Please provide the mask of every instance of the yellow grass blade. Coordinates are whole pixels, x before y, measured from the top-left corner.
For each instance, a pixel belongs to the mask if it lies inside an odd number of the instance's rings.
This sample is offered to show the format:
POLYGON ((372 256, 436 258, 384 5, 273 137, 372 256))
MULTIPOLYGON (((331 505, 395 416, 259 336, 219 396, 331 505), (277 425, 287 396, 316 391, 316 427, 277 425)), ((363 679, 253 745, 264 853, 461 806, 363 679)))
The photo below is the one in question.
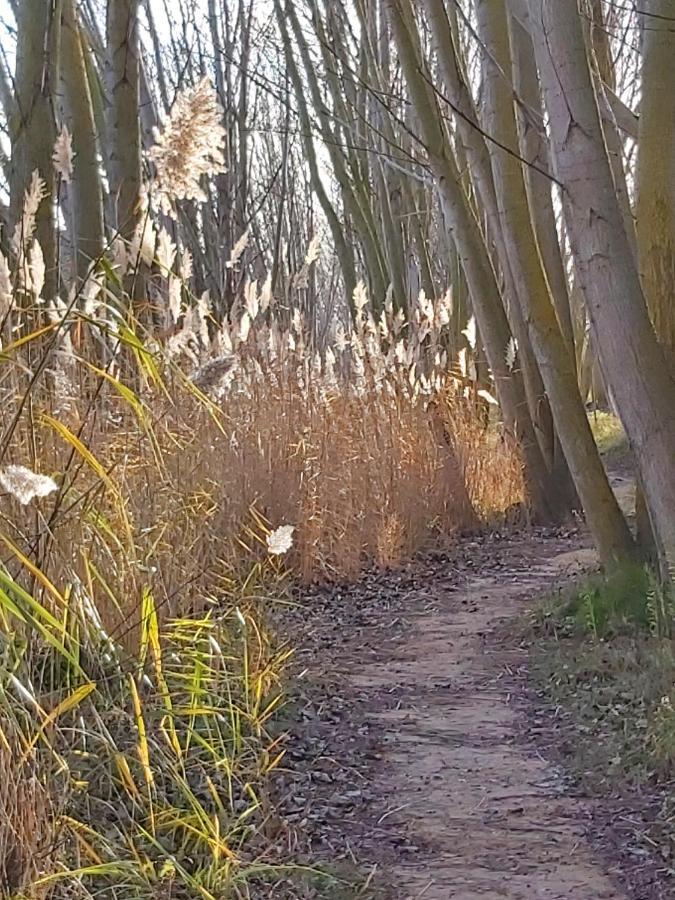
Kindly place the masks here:
POLYGON ((152 797, 152 789, 154 781, 154 777, 150 762, 149 746, 147 736, 147 732, 140 699, 134 678, 130 674, 129 681, 133 704, 135 718, 138 734, 138 753, 142 768, 148 792, 148 798, 150 813, 151 832, 154 834, 155 829, 154 820, 154 809, 152 797))
POLYGON ((117 486, 105 468, 95 455, 64 423, 45 413, 42 417, 42 421, 54 429, 78 454, 92 470, 103 482, 117 500, 117 506, 124 524, 129 547, 134 547, 133 534, 126 510, 126 504, 117 486))
POLYGON ((21 765, 25 762, 33 748, 35 746, 49 726, 55 723, 60 716, 79 705, 96 689, 96 684, 92 682, 87 684, 83 684, 63 700, 48 714, 43 722, 30 741, 21 759, 21 765))
POLYGON ((45 573, 30 560, 4 533, 0 532, 0 539, 16 557, 22 564, 43 586, 58 602, 62 606, 66 605, 65 599, 45 573))
POLYGON ((42 421, 53 428, 79 455, 112 492, 118 494, 117 488, 105 468, 97 458, 91 451, 65 424, 46 413, 42 414, 42 421))

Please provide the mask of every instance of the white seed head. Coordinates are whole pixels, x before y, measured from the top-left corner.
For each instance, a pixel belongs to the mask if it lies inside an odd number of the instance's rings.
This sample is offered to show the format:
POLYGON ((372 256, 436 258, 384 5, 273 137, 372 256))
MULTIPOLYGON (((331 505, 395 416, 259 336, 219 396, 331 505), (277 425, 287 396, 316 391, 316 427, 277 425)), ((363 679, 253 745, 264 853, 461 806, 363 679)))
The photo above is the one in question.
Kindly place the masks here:
POLYGON ((321 249, 322 237, 320 233, 316 233, 312 238, 309 244, 304 263, 307 268, 308 268, 319 259, 321 249))
POLYGON ((10 243, 13 251, 18 255, 29 244, 33 237, 35 229, 37 212, 42 202, 47 195, 46 183, 39 174, 38 170, 35 170, 32 175, 30 184, 25 192, 21 219, 17 223, 10 243))
POLYGON ((229 260, 226 263, 226 268, 232 269, 237 265, 247 246, 249 241, 249 234, 246 230, 243 235, 237 241, 232 249, 229 260))
POLYGON ((11 308, 13 303, 13 295, 10 271, 9 266, 5 257, 0 250, 0 324, 4 319, 11 308))
POLYGON ((0 471, 0 484, 3 488, 23 505, 29 504, 34 497, 44 497, 58 490, 58 486, 51 477, 37 474, 23 465, 9 465, 0 471))
POLYGON ((283 525, 268 534, 266 538, 267 548, 270 555, 284 555, 293 547, 293 534, 296 528, 291 525, 283 525))
POLYGON ((465 329, 462 330, 462 333, 466 338, 472 350, 476 350, 477 333, 475 316, 472 316, 469 320, 465 329))
POLYGON ((72 144, 72 137, 66 125, 64 124, 55 142, 52 159, 55 171, 65 183, 69 183, 72 179, 74 165, 73 164, 74 156, 72 144))
POLYGON ((204 175, 214 175, 227 171, 224 162, 224 149, 226 133, 223 123, 223 111, 216 94, 208 79, 204 78, 193 88, 181 92, 176 99, 164 129, 155 133, 156 142, 149 152, 149 156, 156 168, 156 188, 163 210, 173 215, 173 200, 194 200, 202 203, 207 199, 200 182, 204 175))
POLYGON ((354 308, 360 313, 368 305, 368 296, 364 281, 359 281, 354 290, 353 295, 354 308))

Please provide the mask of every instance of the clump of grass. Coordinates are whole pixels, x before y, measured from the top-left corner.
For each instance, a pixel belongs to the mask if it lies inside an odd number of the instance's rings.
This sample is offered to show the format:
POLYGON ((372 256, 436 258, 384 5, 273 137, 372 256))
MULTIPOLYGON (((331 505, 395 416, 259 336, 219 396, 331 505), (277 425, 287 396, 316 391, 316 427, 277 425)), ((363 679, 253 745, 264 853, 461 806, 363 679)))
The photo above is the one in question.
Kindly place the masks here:
POLYGON ((675 709, 673 705, 673 690, 671 685, 669 693, 663 695, 650 721, 648 732, 649 745, 653 761, 658 775, 665 778, 671 778, 675 772, 675 709))
POLYGON ((641 631, 664 637, 671 636, 674 610, 669 590, 659 583, 648 568, 637 563, 625 563, 606 574, 600 574, 589 577, 581 586, 576 587, 563 599, 553 604, 544 615, 552 623, 556 623, 564 631, 572 626, 581 633, 590 635, 594 640, 610 638, 619 634, 633 634, 641 631))
MULTIPOLYGON (((250 886, 281 875, 268 796, 271 775, 283 757, 283 737, 273 737, 271 722, 284 700, 284 676, 290 650, 267 628, 269 604, 284 596, 290 572, 303 579, 354 577, 371 561, 394 566, 430 540, 487 519, 523 499, 519 451, 478 413, 478 392, 465 364, 457 374, 449 357, 452 298, 420 298, 407 318, 388 301, 375 311, 362 284, 355 293, 356 318, 348 327, 333 322, 321 342, 302 312, 308 273, 320 250, 314 240, 281 303, 273 294, 270 280, 246 283, 231 309, 190 292, 190 258, 146 211, 131 242, 114 239, 108 257, 93 261, 87 279, 45 299, 44 261, 34 237, 36 208, 46 200, 37 172, 26 195, 24 220, 12 245, 13 266, 0 255, 0 404, 0 761, 12 779, 0 792, 0 878, 7 896, 25 898, 234 898, 251 896, 250 886)), ((219 144, 211 141, 197 168, 219 166, 219 144)), ((193 171, 180 190, 199 201, 193 171)), ((237 268, 247 237, 242 236, 227 265, 237 268)), ((167 208, 168 175, 160 186, 159 207, 167 208)))
MULTIPOLYGON (((643 567, 627 564, 606 577, 595 576, 560 597, 547 600, 536 613, 531 646, 531 670, 540 693, 562 716, 563 735, 558 738, 569 766, 591 794, 604 794, 624 790, 642 790, 646 787, 665 792, 675 773, 675 715, 673 711, 675 676, 675 642, 672 636, 672 602, 643 567)), ((652 848, 658 844, 669 855, 675 840, 672 811, 667 803, 655 814, 648 837, 652 848)))
POLYGON ((288 652, 266 628, 265 604, 284 593, 289 563, 304 578, 356 575, 370 559, 393 566, 439 531, 448 535, 492 508, 479 482, 493 467, 492 483, 501 485, 495 508, 523 490, 517 451, 478 426, 471 402, 431 365, 424 376, 423 336, 408 344, 375 342, 372 316, 365 314, 337 373, 328 352, 318 362, 306 352, 308 336, 300 318, 285 331, 271 313, 257 324, 250 293, 247 327, 242 313, 226 365, 216 351, 234 327, 230 319, 213 334, 209 309, 184 297, 181 350, 159 346, 130 315, 121 279, 104 269, 85 310, 76 302, 52 314, 46 329, 25 330, 30 306, 10 310, 7 335, 23 330, 24 338, 4 346, 4 429, 0 458, 3 479, 0 576, 0 741, 17 773, 2 803, 8 820, 0 841, 0 869, 23 896, 145 898, 169 893, 174 897, 237 898, 278 863, 267 807, 268 779, 283 756, 283 738, 273 738, 267 726, 283 701, 283 678, 288 652), (439 438, 437 417, 426 400, 442 396, 446 426, 454 429, 451 444, 439 438), (410 359, 420 368, 417 379, 410 376, 410 359))
POLYGON ((607 465, 618 466, 630 463, 630 450, 626 433, 618 417, 612 413, 599 410, 595 410, 589 415, 592 431, 601 454, 607 465))
POLYGON ((563 608, 562 615, 573 620, 578 628, 586 631, 597 639, 622 630, 639 628, 646 629, 650 624, 650 614, 649 593, 651 581, 649 573, 643 566, 626 564, 606 575, 600 575, 590 579, 579 591, 575 591, 573 595, 563 608))
POLYGON ((214 454, 220 459, 220 529, 231 533, 253 500, 271 521, 297 524, 296 562, 303 577, 352 577, 373 560, 395 565, 425 545, 431 537, 446 536, 492 518, 523 498, 522 464, 518 448, 500 436, 496 425, 486 426, 479 416, 475 393, 454 373, 446 351, 448 313, 446 296, 432 302, 422 296, 410 320, 387 304, 377 317, 370 309, 363 285, 358 290, 359 313, 350 330, 337 326, 329 345, 316 349, 310 324, 298 309, 291 317, 271 299, 268 284, 248 286, 245 308, 235 308, 217 329, 205 327, 202 315, 210 321, 208 308, 193 307, 185 312, 169 349, 176 364, 195 368, 195 382, 224 408, 225 428, 211 437, 214 454), (219 349, 227 348, 227 366, 218 370, 219 349))
MULTIPOLYGON (((21 341, 6 340, 2 360, 3 427, 0 466, 0 754, 8 781, 0 792, 0 875, 3 897, 105 897, 248 897, 248 886, 273 859, 274 834, 264 837, 268 815, 268 781, 283 756, 283 737, 271 737, 268 726, 284 699, 283 678, 289 652, 267 629, 265 603, 284 595, 286 571, 275 542, 267 540, 273 525, 252 505, 228 532, 212 532, 219 509, 218 465, 198 465, 210 442, 225 432, 225 416, 158 349, 150 349, 138 323, 100 301, 93 324, 77 304, 53 314, 47 328, 27 331, 30 306, 10 309, 7 335, 21 331, 21 341), (117 328, 111 339, 107 323, 116 316, 117 328)), ((110 275, 107 289, 124 301, 120 283, 110 275)))
POLYGON ((0 891, 2 896, 20 895, 29 890, 42 871, 51 867, 55 857, 56 821, 58 814, 57 792, 53 789, 46 790, 35 759, 23 760, 20 744, 12 739, 14 735, 3 732, 0 738, 0 760, 3 776, 0 786, 0 891))
MULTIPOLYGON (((6 536, 2 538, 13 553, 15 576, 6 562, 0 569, 0 619, 2 643, 0 670, 0 751, 11 779, 1 793, 0 868, 11 896, 56 898, 76 896, 151 897, 167 892, 176 897, 246 897, 246 886, 266 859, 266 844, 257 839, 267 820, 265 783, 284 755, 282 738, 270 736, 267 725, 283 701, 283 673, 290 651, 276 644, 265 628, 261 600, 282 590, 283 569, 262 551, 245 576, 224 564, 202 576, 200 593, 175 616, 156 602, 150 566, 136 562, 137 575, 148 582, 137 599, 115 596, 115 551, 129 563, 123 537, 106 524, 103 532, 111 541, 108 572, 98 568, 93 542, 102 518, 91 508, 85 518, 91 521, 90 552, 83 563, 89 581, 72 581, 65 590, 51 571, 58 558, 50 557, 50 575, 30 562, 6 536), (34 578, 25 583, 22 567, 34 578)), ((254 513, 246 530, 249 541, 266 544, 263 520, 254 513)))

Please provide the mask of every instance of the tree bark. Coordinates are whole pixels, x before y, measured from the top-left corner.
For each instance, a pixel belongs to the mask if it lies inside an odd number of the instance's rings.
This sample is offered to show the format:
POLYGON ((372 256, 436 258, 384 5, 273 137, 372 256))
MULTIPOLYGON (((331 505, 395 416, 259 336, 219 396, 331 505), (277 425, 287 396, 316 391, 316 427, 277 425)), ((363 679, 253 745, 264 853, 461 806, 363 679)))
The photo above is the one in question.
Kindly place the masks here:
POLYGON ((85 61, 85 51, 73 0, 64 0, 62 49, 63 57, 62 77, 71 127, 74 156, 74 169, 72 183, 72 197, 74 233, 71 237, 75 255, 78 275, 82 278, 86 276, 92 261, 97 259, 103 250, 105 243, 102 182, 98 157, 99 143, 85 61))
MULTIPOLYGON (((672 89, 672 71, 675 58, 675 26, 671 25, 675 14, 675 2, 671 0, 646 0, 640 22, 642 33, 642 95, 637 137, 638 141, 636 176, 636 235, 639 272, 649 311, 657 336, 673 368, 675 353, 675 303, 673 299, 673 287, 675 283, 675 93, 672 89)), ((645 500, 643 486, 639 478, 636 493, 636 523, 638 544, 647 558, 654 554, 654 537, 645 500)))
POLYGON ((106 36, 107 40, 107 68, 108 118, 106 138, 109 152, 108 167, 115 219, 114 226, 123 238, 130 240, 140 219, 141 174, 142 170, 140 118, 139 114, 140 86, 138 19, 139 0, 109 0, 107 10, 106 36))
POLYGON ((644 12, 642 27, 642 96, 640 111, 636 182, 637 187, 636 219, 639 268, 644 292, 658 338, 671 354, 675 351, 675 303, 673 296, 675 281, 675 91, 673 87, 673 72, 675 65, 675 9, 674 0, 646 0, 640 5, 644 12))
POLYGON ((543 104, 531 37, 513 17, 510 24, 514 78, 514 85, 527 111, 520 110, 520 148, 525 159, 536 166, 526 166, 525 173, 532 221, 560 327, 570 352, 574 354, 574 334, 572 322, 568 281, 561 249, 552 196, 552 182, 540 170, 551 172, 551 162, 546 139, 543 104))
POLYGON ((53 297, 57 286, 56 257, 56 227, 54 211, 54 172, 52 158, 56 136, 54 96, 59 66, 58 44, 60 8, 60 0, 23 0, 17 11, 18 40, 15 79, 16 93, 13 119, 10 124, 11 149, 9 226, 12 231, 21 220, 25 193, 35 170, 45 182, 48 196, 40 205, 36 219, 36 236, 42 250, 46 266, 45 296, 53 297))
POLYGON ((637 459, 657 542, 663 575, 675 568, 675 380, 650 322, 631 243, 626 230, 605 145, 599 107, 586 48, 581 17, 576 5, 552 0, 531 0, 530 7, 536 55, 548 109, 556 174, 563 187, 563 205, 577 273, 606 378, 637 459))
POLYGON ((578 389, 573 350, 565 341, 556 313, 547 278, 543 268, 531 219, 522 164, 514 154, 502 148, 518 148, 518 134, 512 91, 506 79, 511 73, 511 52, 505 0, 480 0, 477 7, 479 30, 491 57, 484 81, 487 110, 487 130, 501 143, 490 142, 489 147, 498 201, 500 219, 531 340, 550 402, 555 423, 580 500, 603 562, 608 563, 631 554, 632 541, 628 527, 611 488, 599 455, 578 389))

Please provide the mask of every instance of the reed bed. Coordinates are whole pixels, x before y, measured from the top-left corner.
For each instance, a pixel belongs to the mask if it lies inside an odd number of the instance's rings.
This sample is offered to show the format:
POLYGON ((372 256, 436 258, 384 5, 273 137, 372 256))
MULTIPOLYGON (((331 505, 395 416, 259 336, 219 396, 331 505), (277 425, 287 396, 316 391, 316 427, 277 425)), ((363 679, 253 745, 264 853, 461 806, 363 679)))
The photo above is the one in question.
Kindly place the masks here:
MULTIPOLYGON (((270 282, 250 282, 228 316, 217 315, 218 304, 190 292, 189 264, 165 231, 144 220, 134 245, 114 247, 63 300, 44 300, 40 249, 33 237, 36 210, 44 199, 37 175, 27 195, 23 231, 15 236, 13 265, 0 258, 2 436, 0 448, 0 758, 6 776, 0 791, 0 883, 7 898, 254 897, 256 882, 279 865, 267 785, 282 760, 285 746, 273 723, 283 700, 291 648, 269 628, 269 605, 288 600, 290 585, 303 580, 356 578, 365 565, 396 565, 427 545, 494 518, 523 497, 519 451, 489 418, 494 399, 471 378, 470 346, 458 360, 449 357, 452 298, 420 299, 408 318, 387 303, 375 313, 363 285, 357 289, 353 326, 332 325, 321 343, 303 314, 303 275, 297 279, 291 303, 275 301, 270 282)), ((305 270, 317 260, 318 242, 308 249, 305 270)))

